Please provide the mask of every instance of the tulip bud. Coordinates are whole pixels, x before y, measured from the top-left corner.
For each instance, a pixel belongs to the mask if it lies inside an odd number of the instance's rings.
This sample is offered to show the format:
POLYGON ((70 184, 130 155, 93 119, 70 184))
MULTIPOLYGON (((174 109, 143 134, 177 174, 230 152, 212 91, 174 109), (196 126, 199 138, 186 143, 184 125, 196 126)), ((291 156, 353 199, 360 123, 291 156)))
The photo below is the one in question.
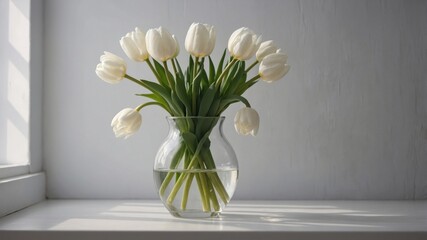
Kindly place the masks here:
POLYGON ((120 41, 120 44, 123 50, 129 58, 135 61, 143 62, 143 61, 147 60, 149 56, 148 52, 146 48, 145 35, 146 34, 139 29, 140 28, 135 28, 135 31, 126 34, 126 36, 122 37, 120 41))
POLYGON ((216 37, 216 33, 214 27, 210 25, 206 24, 196 23, 192 23, 187 33, 185 41, 185 47, 188 52, 192 55, 196 57, 203 57, 207 56, 211 54, 215 46, 216 37))
POLYGON ((96 73, 98 77, 107 82, 113 84, 119 83, 124 77, 126 73, 127 66, 125 61, 121 58, 116 55, 109 52, 104 52, 104 54, 100 58, 101 63, 98 64, 96 68, 96 73))
POLYGON ((237 112, 235 117, 234 120, 234 125, 236 130, 238 134, 243 135, 247 135, 252 134, 250 135, 254 136, 257 134, 259 127, 259 122, 260 122, 258 113, 253 109, 252 108, 244 107, 237 112))
POLYGON ((264 59, 263 58, 270 54, 280 51, 280 49, 278 49, 272 40, 270 40, 261 43, 259 48, 256 53, 256 58, 258 62, 260 62, 264 59))
POLYGON ((160 62, 166 61, 174 57, 177 52, 177 46, 176 42, 170 33, 163 27, 158 27, 160 28, 149 29, 146 35, 146 44, 148 52, 154 59, 160 62))
POLYGON ((254 55, 258 49, 261 43, 261 36, 257 36, 253 31, 248 28, 243 27, 233 32, 229 39, 228 44, 228 49, 231 55, 235 58, 242 61, 250 59, 254 55))
POLYGON ((130 108, 125 108, 115 115, 115 116, 112 120, 111 125, 115 134, 116 137, 119 138, 123 137, 125 139, 134 134, 140 128, 142 120, 140 113, 134 109, 130 108))
POLYGON ((259 66, 259 74, 261 79, 267 82, 272 82, 276 81, 280 79, 287 74, 290 69, 290 67, 287 63, 287 55, 279 52, 280 53, 274 53, 266 56, 261 62, 259 66))

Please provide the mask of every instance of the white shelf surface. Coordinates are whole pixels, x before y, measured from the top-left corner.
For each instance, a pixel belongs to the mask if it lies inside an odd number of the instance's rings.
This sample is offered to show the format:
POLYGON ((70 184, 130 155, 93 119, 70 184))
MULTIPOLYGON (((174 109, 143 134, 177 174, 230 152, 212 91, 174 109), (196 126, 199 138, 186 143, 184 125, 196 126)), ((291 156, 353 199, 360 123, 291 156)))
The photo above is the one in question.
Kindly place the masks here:
POLYGON ((0 239, 134 239, 236 239, 240 238, 253 239, 345 239, 427 239, 427 201, 233 201, 226 209, 220 218, 210 219, 183 219, 172 217, 159 201, 143 200, 47 200, 4 217, 0 219, 0 239))

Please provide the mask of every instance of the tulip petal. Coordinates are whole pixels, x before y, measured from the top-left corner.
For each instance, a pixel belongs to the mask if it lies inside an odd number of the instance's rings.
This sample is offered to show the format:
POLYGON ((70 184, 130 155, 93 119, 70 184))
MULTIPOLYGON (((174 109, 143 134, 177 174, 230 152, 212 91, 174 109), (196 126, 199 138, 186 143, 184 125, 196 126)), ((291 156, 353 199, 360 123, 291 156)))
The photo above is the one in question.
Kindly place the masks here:
POLYGON ((148 52, 152 57, 158 61, 163 62, 170 59, 174 56, 177 51, 177 46, 175 41, 171 34, 167 30, 162 27, 157 28, 149 30, 146 35, 146 43, 148 52))
POLYGON ((109 52, 105 52, 103 53, 105 54, 100 57, 101 63, 98 64, 95 71, 99 78, 111 84, 115 84, 120 82, 122 80, 126 73, 126 64, 123 59, 109 52))
POLYGON ((250 135, 254 136, 257 134, 259 127, 259 115, 254 109, 246 107, 241 109, 236 113, 235 119, 234 117, 235 128, 238 134, 243 135, 250 135))
POLYGON ((215 39, 216 37, 214 27, 207 24, 193 23, 190 27, 187 33, 185 41, 185 47, 187 51, 192 55, 196 57, 204 57, 211 54, 215 44, 215 39))
POLYGON ((114 133, 117 138, 122 138, 126 139, 138 131, 141 125, 142 121, 142 119, 140 113, 134 109, 130 108, 125 108, 115 115, 111 123, 114 133))
POLYGON ((280 53, 274 53, 270 54, 264 58, 261 62, 259 66, 259 73, 260 77, 263 81, 270 82, 276 81, 280 79, 285 76, 288 72, 290 68, 286 63, 287 63, 287 55, 283 53, 279 52, 280 53))
POLYGON ((230 36, 228 44, 228 49, 233 57, 237 59, 242 61, 247 60, 255 54, 258 49, 261 42, 261 36, 257 36, 253 31, 247 28, 241 28, 237 30, 230 36))
POLYGON ((144 61, 140 54, 140 51, 133 40, 129 37, 123 37, 120 41, 120 43, 122 47, 123 50, 129 58, 135 61, 144 61))

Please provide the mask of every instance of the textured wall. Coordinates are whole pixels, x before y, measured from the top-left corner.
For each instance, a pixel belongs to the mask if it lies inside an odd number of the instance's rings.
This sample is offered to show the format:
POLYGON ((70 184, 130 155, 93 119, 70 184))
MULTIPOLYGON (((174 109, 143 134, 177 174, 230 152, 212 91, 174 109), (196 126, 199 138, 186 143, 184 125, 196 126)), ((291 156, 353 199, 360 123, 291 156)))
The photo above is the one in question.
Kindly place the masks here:
MULTIPOLYGON (((45 165, 48 176, 48 195, 52 198, 156 198, 151 171, 156 151, 167 133, 167 124, 161 109, 149 108, 143 111, 144 122, 140 132, 127 140, 115 139, 109 125, 114 114, 125 107, 138 105, 140 99, 132 95, 142 90, 128 81, 114 86, 100 81, 93 71, 104 49, 125 57, 119 45, 120 37, 137 26, 146 29, 163 25, 178 36, 182 46, 188 26, 194 21, 210 23, 217 27, 217 47, 213 56, 217 60, 230 34, 239 27, 247 26, 262 34, 265 40, 274 39, 288 54, 292 69, 285 79, 273 84, 260 83, 245 94, 261 117, 260 133, 256 138, 238 136, 233 129, 232 122, 235 112, 241 105, 232 106, 226 113, 225 132, 235 149, 240 162, 240 179, 235 198, 247 199, 427 199, 427 46, 427 1, 218 1, 69 1, 47 0, 45 14, 44 151, 45 165)), ((149 76, 146 66, 129 62, 129 73, 139 76, 149 76)), ((186 58, 185 50, 181 49, 181 64, 186 58)))

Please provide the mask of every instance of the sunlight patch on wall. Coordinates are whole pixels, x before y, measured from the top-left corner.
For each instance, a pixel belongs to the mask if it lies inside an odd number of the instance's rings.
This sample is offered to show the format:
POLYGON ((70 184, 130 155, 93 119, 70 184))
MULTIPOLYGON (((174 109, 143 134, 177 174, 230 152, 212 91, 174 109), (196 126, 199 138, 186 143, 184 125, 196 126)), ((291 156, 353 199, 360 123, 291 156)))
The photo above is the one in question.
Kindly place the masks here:
POLYGON ((19 164, 29 164, 29 127, 30 105, 30 85, 29 72, 30 50, 30 22, 29 18, 30 12, 30 0, 10 0, 1 4, 2 8, 1 10, 3 22, 0 26, 1 37, 0 46, 2 49, 2 55, 0 59, 0 82, 0 93, 2 96, 0 99, 0 165, 19 164))
POLYGON ((28 134, 21 131, 12 121, 8 120, 6 126, 7 134, 6 157, 8 163, 15 164, 23 164, 28 163, 29 159, 28 158, 29 152, 28 138, 28 134))
POLYGON ((16 3, 14 3, 18 1, 9 0, 9 32, 8 34, 9 38, 9 42, 19 53, 28 63, 30 59, 30 47, 29 43, 30 35, 30 27, 29 20, 25 13, 20 9, 18 7, 16 3))

